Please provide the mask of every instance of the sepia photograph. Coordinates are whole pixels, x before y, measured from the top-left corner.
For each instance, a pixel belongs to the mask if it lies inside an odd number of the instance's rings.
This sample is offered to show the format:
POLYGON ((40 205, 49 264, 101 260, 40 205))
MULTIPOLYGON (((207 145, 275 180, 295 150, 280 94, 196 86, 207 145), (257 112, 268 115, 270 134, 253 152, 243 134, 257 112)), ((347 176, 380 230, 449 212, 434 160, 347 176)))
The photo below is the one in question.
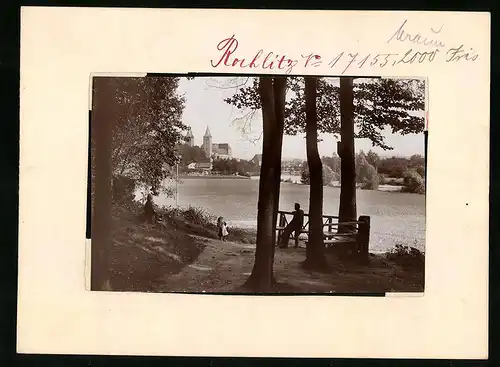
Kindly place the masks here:
POLYGON ((75 7, 23 7, 21 13, 19 104, 19 208, 16 348, 18 354, 295 358, 445 358, 480 359, 488 356, 488 268, 490 100, 491 15, 486 12, 326 11, 251 9, 171 9, 75 7))
POLYGON ((91 238, 90 285, 91 291, 168 292, 231 294, 284 294, 383 295, 389 292, 423 293, 425 274, 425 229, 427 84, 424 78, 287 76, 283 75, 183 75, 150 74, 133 76, 91 76, 89 171, 87 214, 87 237, 91 238))

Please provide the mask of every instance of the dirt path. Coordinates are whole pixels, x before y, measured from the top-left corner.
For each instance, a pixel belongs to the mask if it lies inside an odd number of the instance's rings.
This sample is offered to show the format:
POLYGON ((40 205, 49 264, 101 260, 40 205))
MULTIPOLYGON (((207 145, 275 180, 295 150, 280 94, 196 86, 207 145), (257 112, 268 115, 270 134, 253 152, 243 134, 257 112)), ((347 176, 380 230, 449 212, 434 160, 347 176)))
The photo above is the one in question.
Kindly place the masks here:
POLYGON ((194 262, 184 267, 182 271, 173 275, 167 275, 164 279, 165 283, 164 290, 179 292, 185 291, 190 292, 219 292, 230 291, 243 283, 250 273, 253 265, 255 245, 248 245, 231 242, 222 242, 217 240, 200 237, 195 237, 206 245, 205 248, 194 262))
MULTIPOLYGON (((291 248, 286 249, 276 249, 275 257, 274 272, 277 281, 291 285, 300 293, 331 293, 338 292, 342 293, 385 292, 389 291, 422 292, 423 274, 406 271, 400 267, 372 254, 369 267, 340 261, 334 257, 328 256, 328 260, 332 267, 331 273, 321 273, 304 270, 300 264, 305 258, 305 248, 291 248)), ((159 291, 168 292, 232 292, 244 283, 250 274, 254 263, 255 245, 221 241, 199 237, 195 238, 205 244, 205 248, 194 262, 184 267, 179 273, 165 276, 159 291)))
MULTIPOLYGON (((184 267, 182 271, 173 275, 164 276, 164 286, 162 291, 189 292, 229 292, 242 285, 251 273, 254 261, 255 245, 250 245, 231 242, 226 242, 198 237, 199 240, 204 242, 206 246, 195 262, 184 267)), ((300 263, 305 257, 305 248, 291 248, 284 250, 276 249, 274 270, 276 279, 280 282, 289 283, 308 292, 326 292, 333 291, 331 274, 322 274, 305 271, 300 267, 300 263)))

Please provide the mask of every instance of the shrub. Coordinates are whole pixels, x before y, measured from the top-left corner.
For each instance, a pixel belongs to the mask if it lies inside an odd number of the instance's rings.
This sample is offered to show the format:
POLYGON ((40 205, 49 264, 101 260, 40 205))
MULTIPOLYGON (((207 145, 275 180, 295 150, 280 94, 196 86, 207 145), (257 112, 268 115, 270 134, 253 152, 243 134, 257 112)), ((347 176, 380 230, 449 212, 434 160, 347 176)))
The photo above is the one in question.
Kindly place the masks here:
POLYGON ((308 167, 306 167, 302 170, 301 174, 301 178, 300 180, 302 184, 308 185, 310 182, 310 176, 309 172, 308 167))
POLYGON ((422 194, 426 193, 425 192, 425 182, 422 176, 414 169, 406 170, 403 176, 404 179, 402 192, 422 194))
POLYGON ((425 167, 422 165, 418 165, 420 166, 416 166, 415 169, 421 177, 425 177, 425 167))
MULTIPOLYGON (((323 185, 326 186, 332 185, 334 181, 338 181, 340 179, 340 175, 332 170, 330 167, 323 163, 322 167, 323 181, 323 185)), ((304 164, 302 169, 301 176, 301 183, 304 184, 309 185, 310 181, 310 175, 309 170, 307 164, 304 164)))
POLYGON ((361 189, 374 190, 378 189, 379 184, 379 177, 376 168, 368 162, 365 154, 362 152, 357 155, 355 163, 356 169, 356 180, 360 185, 361 189))
POLYGON ((173 219, 179 219, 193 224, 212 227, 216 221, 216 216, 208 212, 202 208, 189 206, 188 208, 184 208, 168 206, 162 208, 162 213, 167 217, 173 219))
POLYGON ((213 224, 216 219, 216 217, 203 209, 195 207, 190 206, 182 212, 183 216, 186 221, 196 224, 203 225, 213 224))
POLYGON ((425 253, 421 251, 414 247, 396 244, 395 248, 385 253, 386 258, 408 268, 423 268, 425 264, 425 253))
POLYGON ((135 197, 135 193, 136 185, 135 180, 124 176, 117 176, 113 178, 112 193, 114 201, 119 203, 132 202, 135 197))

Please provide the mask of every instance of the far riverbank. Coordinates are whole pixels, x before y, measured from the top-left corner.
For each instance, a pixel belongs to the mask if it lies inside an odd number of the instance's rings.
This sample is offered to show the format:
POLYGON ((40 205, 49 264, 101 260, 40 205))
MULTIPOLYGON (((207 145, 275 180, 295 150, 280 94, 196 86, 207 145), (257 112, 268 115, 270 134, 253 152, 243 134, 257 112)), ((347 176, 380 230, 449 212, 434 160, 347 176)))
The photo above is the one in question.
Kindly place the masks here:
POLYGON ((179 175, 179 179, 239 179, 248 180, 252 178, 250 177, 243 176, 227 175, 179 175))

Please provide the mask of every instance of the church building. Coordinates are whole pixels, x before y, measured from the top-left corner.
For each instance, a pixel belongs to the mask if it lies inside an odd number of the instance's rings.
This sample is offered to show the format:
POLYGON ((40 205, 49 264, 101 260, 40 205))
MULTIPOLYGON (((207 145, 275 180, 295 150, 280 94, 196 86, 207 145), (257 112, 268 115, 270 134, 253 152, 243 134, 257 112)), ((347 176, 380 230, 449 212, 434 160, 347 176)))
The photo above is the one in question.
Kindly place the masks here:
MULTIPOLYGON (((232 153, 230 145, 227 143, 212 143, 212 136, 209 127, 207 126, 205 133, 203 137, 203 143, 201 147, 205 153, 206 156, 212 159, 232 159, 232 153)), ((192 132, 191 128, 189 128, 186 138, 190 146, 194 146, 194 136, 192 132)))

